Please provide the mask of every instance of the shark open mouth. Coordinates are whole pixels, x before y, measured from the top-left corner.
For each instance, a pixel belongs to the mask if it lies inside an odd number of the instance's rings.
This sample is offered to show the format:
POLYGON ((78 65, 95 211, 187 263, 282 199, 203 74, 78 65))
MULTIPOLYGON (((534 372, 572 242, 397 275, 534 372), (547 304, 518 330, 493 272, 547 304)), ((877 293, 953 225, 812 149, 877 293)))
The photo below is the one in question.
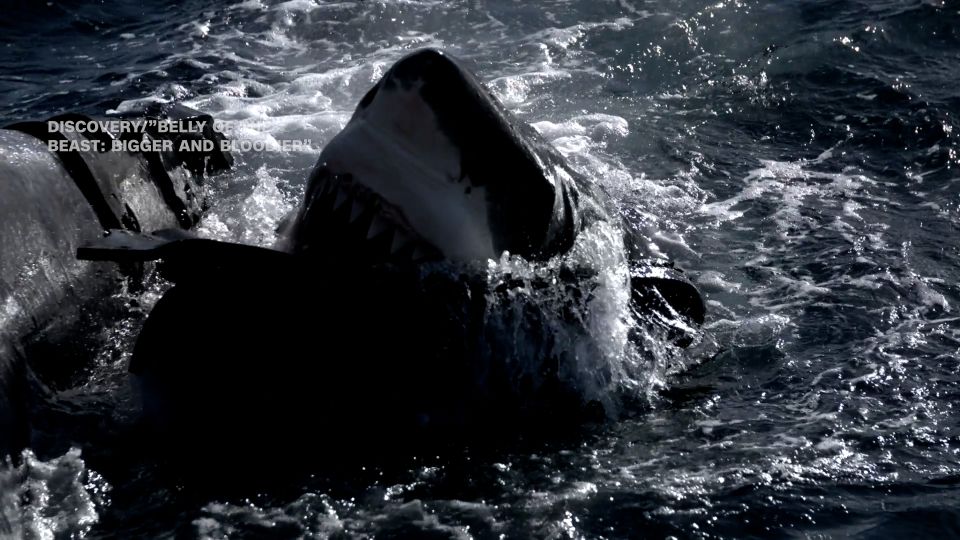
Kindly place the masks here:
POLYGON ((411 226, 400 209, 367 187, 357 182, 348 174, 337 175, 322 167, 315 172, 295 228, 291 231, 290 239, 296 253, 342 263, 363 265, 420 263, 442 259, 442 253, 411 226))

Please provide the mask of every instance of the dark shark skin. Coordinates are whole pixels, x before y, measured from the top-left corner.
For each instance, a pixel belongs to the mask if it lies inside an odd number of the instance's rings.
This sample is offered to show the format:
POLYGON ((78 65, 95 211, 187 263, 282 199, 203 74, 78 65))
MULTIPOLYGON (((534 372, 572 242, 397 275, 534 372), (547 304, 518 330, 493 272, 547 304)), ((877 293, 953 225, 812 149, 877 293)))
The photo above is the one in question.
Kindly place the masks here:
MULTIPOLYGON (((133 153, 119 151, 54 153, 46 145, 46 122, 16 124, 0 131, 0 251, 0 456, 15 452, 29 441, 28 411, 45 393, 71 383, 76 371, 92 359, 98 328, 120 307, 105 300, 124 283, 136 288, 142 271, 138 265, 121 266, 76 260, 75 253, 82 242, 100 236, 111 226, 134 230, 193 226, 205 205, 200 187, 204 170, 186 171, 207 158, 174 152, 169 155, 133 153)), ((198 112, 182 108, 152 115, 156 118, 192 117, 198 112)))

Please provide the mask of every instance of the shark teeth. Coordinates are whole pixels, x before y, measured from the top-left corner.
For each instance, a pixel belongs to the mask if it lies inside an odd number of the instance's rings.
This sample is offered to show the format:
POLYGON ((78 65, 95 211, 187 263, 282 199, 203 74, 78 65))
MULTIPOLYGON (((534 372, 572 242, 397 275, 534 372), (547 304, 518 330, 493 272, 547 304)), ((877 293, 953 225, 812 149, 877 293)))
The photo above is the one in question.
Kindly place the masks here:
POLYGON ((334 201, 333 209, 338 210, 344 203, 350 199, 349 195, 347 194, 345 190, 339 189, 341 190, 337 190, 336 197, 334 201))
POLYGON ((348 258, 350 262, 361 264, 404 263, 429 261, 440 257, 440 253, 407 226, 402 216, 384 200, 349 177, 331 174, 322 181, 311 195, 313 211, 309 212, 312 216, 308 223, 312 232, 308 233, 315 241, 316 249, 327 249, 348 258))
POLYGON ((420 246, 416 246, 411 255, 411 260, 415 262, 429 258, 427 252, 420 246))
POLYGON ((354 203, 352 206, 350 215, 349 219, 349 223, 353 224, 363 215, 366 208, 360 201, 354 201, 354 203))
POLYGON ((394 236, 390 249, 391 255, 395 255, 402 249, 406 246, 411 243, 411 239, 406 235, 399 231, 397 231, 394 236))
POLYGON ((390 224, 378 216, 375 216, 372 221, 367 233, 366 238, 368 240, 372 239, 380 235, 391 228, 390 224))
POLYGON ((326 196, 333 187, 333 183, 329 181, 323 181, 319 186, 314 197, 319 198, 326 196))

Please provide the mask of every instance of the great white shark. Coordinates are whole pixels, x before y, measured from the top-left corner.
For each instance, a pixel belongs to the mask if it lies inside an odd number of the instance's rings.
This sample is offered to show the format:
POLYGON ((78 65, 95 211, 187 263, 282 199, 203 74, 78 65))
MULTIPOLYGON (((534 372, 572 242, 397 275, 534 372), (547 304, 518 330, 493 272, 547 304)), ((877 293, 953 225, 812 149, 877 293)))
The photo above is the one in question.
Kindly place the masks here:
MULTIPOLYGON (((142 398, 146 422, 167 441, 254 446, 274 447, 291 434, 316 429, 340 439, 367 440, 439 426, 456 429, 488 418, 568 419, 591 410, 560 377, 563 361, 546 345, 551 331, 543 321, 566 318, 575 327, 579 316, 543 312, 547 307, 523 304, 516 339, 528 339, 539 367, 520 373, 515 358, 477 361, 492 336, 481 324, 493 294, 511 295, 509 282, 491 286, 482 275, 488 261, 509 255, 546 266, 564 257, 592 224, 612 219, 604 192, 576 171, 529 125, 513 116, 460 61, 442 51, 426 48, 399 59, 363 97, 348 123, 322 150, 299 205, 280 227, 280 241, 271 249, 219 242, 166 231, 151 235, 118 232, 79 251, 82 258, 133 261, 162 259, 176 285, 156 304, 137 341, 129 367, 142 398)), ((703 322, 703 300, 681 273, 669 267, 655 265, 634 279, 634 309, 654 311, 695 323, 703 322)), ((530 287, 557 288, 574 303, 591 294, 583 286, 593 269, 558 263, 554 271, 530 287)))

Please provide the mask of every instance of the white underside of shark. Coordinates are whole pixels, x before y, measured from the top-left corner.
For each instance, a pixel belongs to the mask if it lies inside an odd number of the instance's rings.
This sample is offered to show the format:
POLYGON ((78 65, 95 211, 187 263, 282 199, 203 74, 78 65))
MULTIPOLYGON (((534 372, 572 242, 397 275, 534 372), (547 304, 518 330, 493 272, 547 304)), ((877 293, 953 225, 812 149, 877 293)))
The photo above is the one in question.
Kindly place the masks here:
POLYGON ((462 177, 460 152, 441 130, 434 113, 421 96, 418 84, 406 89, 396 85, 391 88, 381 88, 372 103, 358 113, 344 129, 324 149, 320 162, 334 174, 349 173, 355 181, 374 191, 386 201, 400 210, 413 229, 451 260, 471 261, 498 257, 488 221, 488 210, 485 188, 471 185, 470 178, 462 177))

